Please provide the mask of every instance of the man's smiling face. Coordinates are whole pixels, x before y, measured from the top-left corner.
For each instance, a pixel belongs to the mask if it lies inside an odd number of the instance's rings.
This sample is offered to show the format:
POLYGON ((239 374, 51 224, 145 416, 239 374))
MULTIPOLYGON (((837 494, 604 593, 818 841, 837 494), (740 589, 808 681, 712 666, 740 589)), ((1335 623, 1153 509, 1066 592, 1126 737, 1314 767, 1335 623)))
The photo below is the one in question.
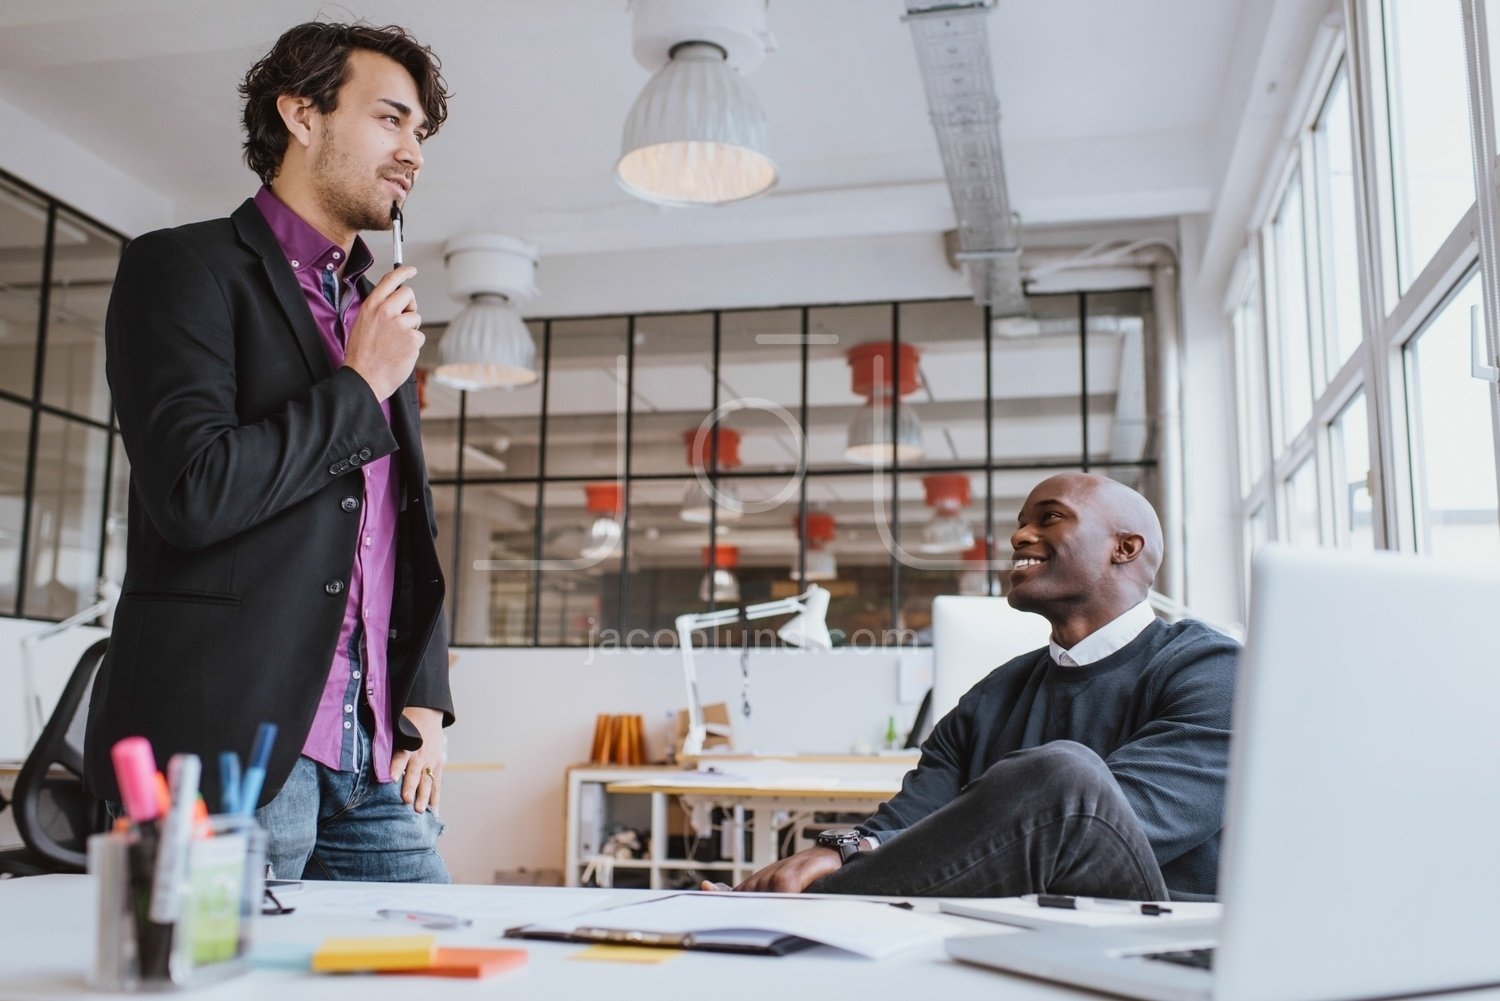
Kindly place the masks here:
POLYGON ((1011 538, 1015 561, 1011 574, 1010 605, 1021 610, 1038 612, 1045 616, 1090 601, 1107 581, 1117 537, 1108 518, 1094 508, 1095 484, 1082 477, 1065 475, 1050 477, 1032 490, 1018 515, 1018 526, 1011 538))

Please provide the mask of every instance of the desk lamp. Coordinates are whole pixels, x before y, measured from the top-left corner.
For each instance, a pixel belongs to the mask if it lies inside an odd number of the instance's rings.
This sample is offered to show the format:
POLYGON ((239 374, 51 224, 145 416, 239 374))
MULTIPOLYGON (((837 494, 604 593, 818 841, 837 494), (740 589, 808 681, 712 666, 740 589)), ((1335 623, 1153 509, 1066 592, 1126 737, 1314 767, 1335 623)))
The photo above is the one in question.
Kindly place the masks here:
POLYGON ((774 601, 699 613, 689 613, 678 616, 675 621, 683 665, 689 716, 688 731, 680 751, 680 758, 700 754, 708 731, 699 694, 693 656, 692 633, 696 630, 743 621, 751 621, 787 613, 797 614, 777 630, 778 637, 790 645, 807 649, 826 650, 831 648, 832 642, 825 620, 830 597, 826 588, 813 584, 800 595, 774 601))

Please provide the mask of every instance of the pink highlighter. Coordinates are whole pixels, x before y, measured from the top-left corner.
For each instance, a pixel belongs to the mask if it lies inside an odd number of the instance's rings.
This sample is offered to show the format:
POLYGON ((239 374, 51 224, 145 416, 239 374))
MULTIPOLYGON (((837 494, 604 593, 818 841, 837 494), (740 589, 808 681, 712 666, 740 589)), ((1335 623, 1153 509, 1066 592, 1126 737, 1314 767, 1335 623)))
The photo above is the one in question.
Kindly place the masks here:
POLYGON ((129 862, 130 896, 133 905, 137 936, 139 969, 142 978, 167 978, 173 927, 150 921, 151 898, 156 858, 159 845, 158 820, 161 814, 157 791, 157 770, 151 745, 143 736, 120 739, 110 750, 122 801, 135 829, 128 852, 129 862))

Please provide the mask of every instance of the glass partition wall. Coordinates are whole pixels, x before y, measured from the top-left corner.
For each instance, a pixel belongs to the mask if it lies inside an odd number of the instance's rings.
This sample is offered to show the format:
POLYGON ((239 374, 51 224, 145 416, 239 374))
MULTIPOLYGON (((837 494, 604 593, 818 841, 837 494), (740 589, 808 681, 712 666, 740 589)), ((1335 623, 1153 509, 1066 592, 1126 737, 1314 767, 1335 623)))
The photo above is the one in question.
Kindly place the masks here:
MULTIPOLYGON (((513 390, 460 393, 425 377, 443 330, 431 328, 420 369, 424 443, 433 485, 453 643, 478 646, 671 645, 678 614, 796 595, 814 581, 831 591, 828 623, 838 645, 926 644, 932 597, 943 593, 1002 594, 1016 513, 1029 488, 1055 471, 1096 470, 1156 495, 1156 435, 1147 377, 1155 347, 1149 290, 1033 296, 1028 316, 994 321, 970 300, 887 302, 529 320, 541 372, 537 383, 513 390)), ((123 237, 19 182, 0 179, 0 615, 58 620, 92 603, 101 577, 123 576, 128 474, 104 373, 103 324, 123 237)), ((724 628, 711 643, 762 643, 771 632, 724 628)))
MULTIPOLYGON (((1001 594, 1009 567, 1009 539, 1021 501, 1033 485, 1056 471, 1097 470, 1155 495, 1156 442, 1147 375, 1155 348, 1149 291, 1034 296, 1029 317, 994 322, 969 299, 531 320, 542 372, 531 388, 459 393, 428 384, 422 420, 450 572, 454 642, 479 646, 672 646, 674 618, 683 613, 787 597, 815 581, 832 592, 828 620, 836 644, 927 643, 931 599, 943 593, 1001 594)), ((725 627, 710 643, 761 643, 770 634, 725 627)))
POLYGON ((113 232, 27 186, 0 173, 0 615, 63 619, 95 602, 100 577, 122 575, 127 472, 112 421, 112 406, 104 370, 103 319, 123 240, 113 232))

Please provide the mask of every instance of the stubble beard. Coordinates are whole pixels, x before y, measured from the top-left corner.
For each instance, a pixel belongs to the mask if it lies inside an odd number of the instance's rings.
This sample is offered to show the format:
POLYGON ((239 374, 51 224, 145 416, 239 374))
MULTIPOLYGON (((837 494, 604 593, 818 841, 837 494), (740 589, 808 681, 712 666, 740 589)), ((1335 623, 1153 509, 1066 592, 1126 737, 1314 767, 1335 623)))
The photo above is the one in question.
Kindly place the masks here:
MULTIPOLYGON (((313 175, 316 180, 317 195, 323 210, 333 221, 354 231, 385 230, 391 227, 390 206, 366 188, 360 177, 364 172, 356 161, 340 149, 330 129, 325 144, 320 147, 313 163, 313 175)), ((372 189, 380 180, 375 176, 371 182, 372 189)))

